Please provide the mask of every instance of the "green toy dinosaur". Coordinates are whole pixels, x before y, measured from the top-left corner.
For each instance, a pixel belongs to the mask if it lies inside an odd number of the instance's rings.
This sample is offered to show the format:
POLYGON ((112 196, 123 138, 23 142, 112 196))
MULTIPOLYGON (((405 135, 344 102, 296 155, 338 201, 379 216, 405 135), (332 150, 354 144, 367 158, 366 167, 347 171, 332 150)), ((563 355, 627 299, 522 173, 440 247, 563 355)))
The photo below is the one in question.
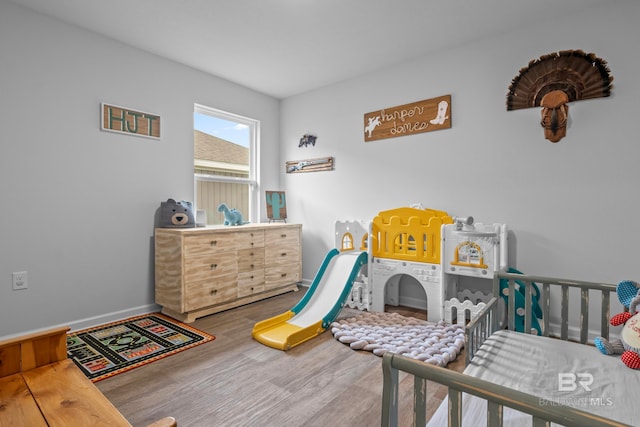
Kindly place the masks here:
POLYGON ((224 225, 229 225, 233 226, 242 225, 250 222, 243 220, 243 216, 241 212, 234 208, 230 209, 225 203, 221 203, 218 207, 218 212, 222 212, 225 218, 224 225))

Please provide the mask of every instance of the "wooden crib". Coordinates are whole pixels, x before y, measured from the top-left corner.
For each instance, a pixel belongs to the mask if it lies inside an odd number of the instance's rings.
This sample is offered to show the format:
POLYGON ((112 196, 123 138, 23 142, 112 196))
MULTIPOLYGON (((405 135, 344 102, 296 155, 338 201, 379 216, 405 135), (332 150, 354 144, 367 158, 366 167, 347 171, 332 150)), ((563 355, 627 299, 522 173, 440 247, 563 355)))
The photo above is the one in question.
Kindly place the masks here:
POLYGON ((426 402, 428 381, 443 384, 448 388, 448 396, 429 421, 429 426, 477 426, 486 421, 488 426, 519 425, 548 426, 552 423, 569 426, 623 426, 636 424, 637 393, 640 389, 640 372, 629 369, 616 357, 602 355, 590 342, 589 321, 590 299, 599 293, 599 336, 609 337, 611 294, 616 292, 616 285, 500 272, 494 278, 494 295, 499 295, 500 282, 508 281, 508 297, 506 310, 501 297, 494 297, 481 312, 466 328, 466 369, 461 373, 430 365, 399 355, 388 353, 383 356, 383 373, 382 426, 398 426, 399 371, 414 375, 414 426, 427 425, 426 402), (532 303, 535 296, 542 311, 543 336, 514 332, 516 312, 514 292, 522 292, 525 298, 524 331, 531 331, 532 303), (559 326, 552 322, 552 314, 559 310, 559 326), (579 316, 570 316, 574 306, 579 306, 579 316), (559 380, 569 378, 568 386, 559 380), (575 372, 576 366, 580 367, 580 372, 575 372))

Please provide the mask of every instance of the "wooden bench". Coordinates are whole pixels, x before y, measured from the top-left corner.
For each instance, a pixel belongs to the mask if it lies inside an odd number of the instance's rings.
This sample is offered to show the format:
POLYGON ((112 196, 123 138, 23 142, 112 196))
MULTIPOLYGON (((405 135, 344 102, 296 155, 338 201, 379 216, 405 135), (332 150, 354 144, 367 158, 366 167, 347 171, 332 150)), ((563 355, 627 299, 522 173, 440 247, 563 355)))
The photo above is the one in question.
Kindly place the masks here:
MULTIPOLYGON (((0 425, 57 426, 132 426, 129 422, 67 356, 66 347, 66 337, 69 327, 63 327, 0 341, 0 425)), ((174 417, 166 417, 153 423, 148 427, 177 427, 174 417)))

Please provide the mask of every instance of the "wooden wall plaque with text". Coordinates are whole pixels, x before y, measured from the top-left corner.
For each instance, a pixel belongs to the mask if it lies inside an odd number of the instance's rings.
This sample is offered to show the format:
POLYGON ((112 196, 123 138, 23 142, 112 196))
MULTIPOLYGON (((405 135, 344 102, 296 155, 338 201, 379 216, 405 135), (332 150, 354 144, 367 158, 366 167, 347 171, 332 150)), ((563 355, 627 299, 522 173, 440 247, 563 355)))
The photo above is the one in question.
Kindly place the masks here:
POLYGON ((439 97, 371 112, 364 115, 364 138, 366 142, 444 129, 451 128, 451 95, 445 95, 439 97))
POLYGON ((102 111, 101 117, 102 129, 104 130, 157 139, 160 139, 160 116, 153 114, 131 110, 127 108, 101 103, 102 111))

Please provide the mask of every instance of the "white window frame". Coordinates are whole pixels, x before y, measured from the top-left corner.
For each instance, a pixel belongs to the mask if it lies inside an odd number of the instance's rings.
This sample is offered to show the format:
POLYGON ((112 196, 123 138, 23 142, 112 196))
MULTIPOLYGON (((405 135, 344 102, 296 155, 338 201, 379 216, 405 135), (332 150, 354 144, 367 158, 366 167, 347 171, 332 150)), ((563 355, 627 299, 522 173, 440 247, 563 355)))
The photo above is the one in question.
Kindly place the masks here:
POLYGON ((198 174, 194 173, 194 193, 196 210, 198 205, 197 194, 197 181, 249 184, 249 216, 248 221, 254 223, 259 222, 260 202, 259 167, 260 121, 232 113, 199 104, 194 103, 194 113, 209 115, 242 124, 248 126, 250 134, 249 151, 249 177, 247 178, 198 174))

